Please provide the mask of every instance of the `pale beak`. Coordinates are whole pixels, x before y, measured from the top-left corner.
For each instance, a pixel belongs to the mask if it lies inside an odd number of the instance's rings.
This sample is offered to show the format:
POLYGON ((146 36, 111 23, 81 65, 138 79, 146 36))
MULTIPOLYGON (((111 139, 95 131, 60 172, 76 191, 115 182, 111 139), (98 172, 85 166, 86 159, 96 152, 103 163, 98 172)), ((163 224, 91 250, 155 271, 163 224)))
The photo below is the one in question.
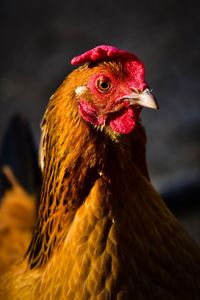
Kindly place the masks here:
POLYGON ((136 92, 132 93, 129 97, 127 97, 132 105, 136 106, 140 106, 155 109, 159 109, 159 106, 153 94, 147 88, 142 92, 138 93, 136 92))

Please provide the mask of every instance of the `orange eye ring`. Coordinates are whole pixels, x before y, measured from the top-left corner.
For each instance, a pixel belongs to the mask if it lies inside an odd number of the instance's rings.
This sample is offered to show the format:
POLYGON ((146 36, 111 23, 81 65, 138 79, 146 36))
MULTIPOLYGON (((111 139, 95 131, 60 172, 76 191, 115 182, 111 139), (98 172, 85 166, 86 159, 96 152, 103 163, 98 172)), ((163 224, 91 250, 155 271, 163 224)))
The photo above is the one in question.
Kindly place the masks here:
POLYGON ((99 91, 104 92, 108 92, 111 88, 112 85, 111 84, 110 80, 107 78, 99 78, 96 83, 96 85, 99 91))

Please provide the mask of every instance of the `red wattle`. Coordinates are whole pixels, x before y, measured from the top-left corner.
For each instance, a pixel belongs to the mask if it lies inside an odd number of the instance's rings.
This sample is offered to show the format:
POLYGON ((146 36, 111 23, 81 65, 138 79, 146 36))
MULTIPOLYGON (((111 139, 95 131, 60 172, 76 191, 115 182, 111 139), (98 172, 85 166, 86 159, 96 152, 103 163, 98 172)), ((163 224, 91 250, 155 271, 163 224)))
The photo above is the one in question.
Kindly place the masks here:
POLYGON ((131 107, 127 108, 124 108, 118 112, 114 114, 110 120, 110 126, 112 129, 114 131, 121 134, 127 134, 131 132, 134 128, 139 117, 139 116, 141 109, 135 109, 131 107))

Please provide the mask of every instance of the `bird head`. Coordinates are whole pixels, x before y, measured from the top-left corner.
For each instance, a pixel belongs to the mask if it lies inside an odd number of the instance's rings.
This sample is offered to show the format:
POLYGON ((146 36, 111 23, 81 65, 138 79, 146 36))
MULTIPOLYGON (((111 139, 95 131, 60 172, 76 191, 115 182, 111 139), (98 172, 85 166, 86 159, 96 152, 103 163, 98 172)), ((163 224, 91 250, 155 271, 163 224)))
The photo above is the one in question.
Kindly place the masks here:
MULTIPOLYGON (((78 100, 78 105, 79 111, 83 119, 96 127, 101 129, 105 128, 109 131, 112 131, 117 134, 128 134, 134 129, 140 114, 143 107, 158 109, 158 105, 147 84, 144 77, 144 65, 134 54, 121 50, 111 46, 101 45, 103 46, 98 46, 80 55, 73 58, 71 62, 73 65, 84 64, 87 68, 87 75, 83 76, 83 81, 75 90, 76 96, 78 100)), ((85 66, 81 68, 85 70, 85 66)))

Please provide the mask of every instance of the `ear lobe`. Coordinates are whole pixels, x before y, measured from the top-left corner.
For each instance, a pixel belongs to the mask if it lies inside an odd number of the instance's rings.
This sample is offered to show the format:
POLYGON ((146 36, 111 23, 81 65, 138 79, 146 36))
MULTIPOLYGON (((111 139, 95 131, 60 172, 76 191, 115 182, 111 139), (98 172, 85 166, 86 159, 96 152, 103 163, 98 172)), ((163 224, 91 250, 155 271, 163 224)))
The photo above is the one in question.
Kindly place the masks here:
POLYGON ((88 90, 89 89, 85 86, 80 86, 76 88, 75 91, 76 95, 79 96, 83 96, 88 90))

